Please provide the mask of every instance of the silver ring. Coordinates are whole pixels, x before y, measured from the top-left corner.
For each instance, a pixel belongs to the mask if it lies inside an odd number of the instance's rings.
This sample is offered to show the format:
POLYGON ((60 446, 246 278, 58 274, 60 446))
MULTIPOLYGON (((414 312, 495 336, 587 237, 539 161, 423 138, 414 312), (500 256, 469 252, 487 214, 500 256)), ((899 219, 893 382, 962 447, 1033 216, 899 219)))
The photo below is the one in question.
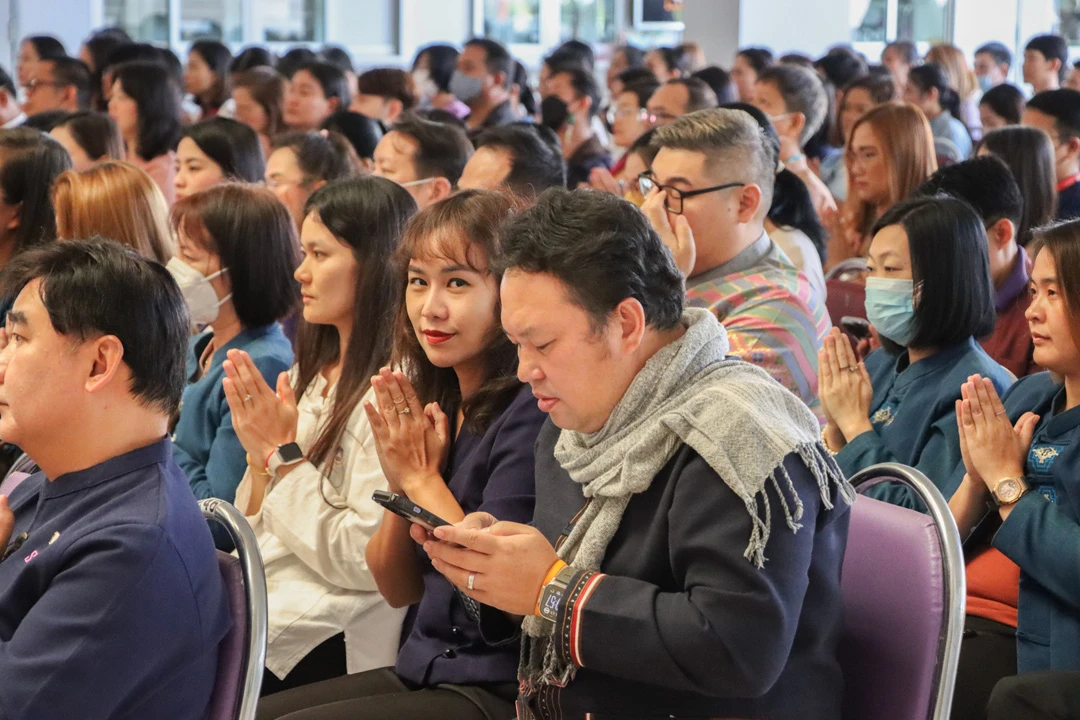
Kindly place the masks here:
POLYGON ((852 365, 854 366, 848 366, 848 370, 852 372, 854 372, 858 371, 858 366, 856 365, 852 365))
POLYGON ((251 394, 247 394, 244 399, 244 402, 251 402, 253 398, 251 394))
POLYGON ((476 573, 470 573, 468 577, 467 585, 467 589, 471 591, 474 590, 474 584, 476 573))
POLYGON ((396 411, 398 415, 409 414, 411 413, 411 408, 407 407, 405 409, 396 411))

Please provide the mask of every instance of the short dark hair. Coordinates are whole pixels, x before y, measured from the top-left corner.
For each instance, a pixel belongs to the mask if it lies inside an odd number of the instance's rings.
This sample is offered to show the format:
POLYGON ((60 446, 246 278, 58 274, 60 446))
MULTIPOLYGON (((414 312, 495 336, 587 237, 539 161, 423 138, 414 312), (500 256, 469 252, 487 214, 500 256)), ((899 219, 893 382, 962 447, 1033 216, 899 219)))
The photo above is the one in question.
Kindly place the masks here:
POLYGON ((681 78, 689 75, 691 71, 692 58, 684 45, 678 45, 676 46, 663 46, 655 48, 654 50, 663 62, 668 72, 678 72, 681 78))
POLYGON ((213 117, 184 128, 180 138, 190 138, 199 148, 206 155, 219 166, 225 179, 251 183, 262 182, 265 170, 265 160, 258 134, 250 127, 233 119, 221 117, 213 117))
POLYGON ((146 407, 170 414, 178 407, 185 382, 185 361, 190 330, 189 317, 180 289, 165 267, 115 242, 96 240, 55 242, 21 254, 7 265, 3 274, 3 290, 6 297, 14 297, 34 280, 40 280, 39 296, 57 333, 82 342, 103 335, 114 335, 123 346, 123 362, 131 372, 130 392, 146 407))
POLYGON ((464 47, 481 47, 485 53, 485 62, 488 73, 493 75, 499 73, 504 73, 506 80, 506 84, 508 88, 513 74, 512 70, 513 64, 512 57, 503 45, 493 40, 485 38, 473 38, 465 43, 464 47))
POLYGON ((14 98, 16 97, 17 93, 13 79, 5 69, 0 65, 0 90, 5 91, 14 98))
POLYGON ((647 68, 639 66, 640 67, 632 67, 625 70, 618 75, 616 79, 625 86, 632 84, 650 83, 658 86, 659 83, 654 73, 647 68))
POLYGON ((319 53, 319 57, 324 61, 334 65, 344 73, 355 72, 352 57, 348 50, 339 45, 325 45, 319 53))
POLYGON ((208 188, 178 201, 172 210, 172 223, 189 238, 219 256, 222 267, 228 271, 233 303, 238 319, 245 327, 252 328, 268 325, 286 316, 297 308, 300 298, 299 287, 293 276, 299 261, 298 242, 295 225, 287 209, 269 189, 238 183, 225 183, 208 188))
POLYGON ((594 330, 602 329, 619 303, 632 297, 643 305, 647 325, 659 330, 669 330, 679 325, 683 313, 685 294, 684 282, 670 252, 642 213, 631 203, 607 193, 577 192, 564 189, 549 189, 541 195, 535 206, 521 213, 505 224, 501 236, 502 255, 496 260, 496 271, 502 274, 512 270, 552 275, 566 287, 568 299, 587 312, 594 330))
POLYGON ((868 74, 867 62, 852 51, 844 48, 835 48, 814 62, 814 68, 824 74, 825 78, 835 87, 842 88, 854 80, 868 74))
POLYGON ((137 105, 137 135, 138 155, 145 160, 150 160, 175 148, 181 130, 181 110, 179 90, 172 81, 169 71, 160 63, 139 61, 118 65, 113 74, 125 92, 137 105))
POLYGON ((52 64, 52 72, 56 83, 61 86, 72 86, 76 88, 77 102, 79 109, 86 109, 90 105, 92 93, 92 75, 87 65, 79 59, 66 57, 47 60, 52 64))
POLYGON ((943 167, 917 188, 913 197, 932 197, 943 194, 965 201, 979 214, 985 226, 990 226, 1002 219, 1009 219, 1018 229, 1023 215, 1023 198, 1019 187, 1007 165, 995 156, 984 156, 943 167))
POLYGON ((585 68, 568 66, 564 65, 553 71, 552 78, 558 75, 567 75, 575 95, 579 98, 588 97, 591 101, 589 111, 590 118, 600 111, 601 93, 599 85, 593 73, 585 68))
POLYGON ((680 85, 686 88, 688 95, 685 111, 687 114, 695 111, 714 108, 718 106, 718 98, 710 86, 701 79, 696 77, 670 79, 665 85, 680 85))
POLYGON ((189 54, 194 53, 200 56, 214 75, 215 79, 206 107, 217 110, 230 98, 230 72, 233 56, 227 45, 219 41, 211 39, 201 39, 193 42, 189 50, 189 54))
POLYGON ((147 43, 124 43, 112 46, 98 71, 103 73, 109 69, 125 63, 137 61, 154 62, 164 65, 163 58, 157 47, 147 43))
MULTIPOLYGON (((622 77, 632 71, 627 71, 619 75, 619 79, 623 85, 622 93, 633 93, 636 97, 637 103, 639 108, 646 108, 648 101, 656 90, 659 88, 659 84, 651 72, 648 74, 650 78, 628 82, 622 77)), ((618 97, 614 97, 612 102, 617 101, 618 97)))
POLYGON ((73 138, 92 160, 123 160, 125 156, 123 141, 115 122, 106 113, 82 111, 68 115, 53 127, 65 127, 73 138))
POLYGON ((1080 138, 1080 91, 1065 88, 1036 93, 1027 103, 1027 109, 1033 109, 1052 117, 1055 122, 1055 128, 1062 139, 1080 138))
POLYGON ((737 53, 737 56, 741 56, 753 68, 756 73, 760 73, 775 62, 775 57, 773 53, 769 48, 763 47, 748 47, 740 49, 737 53))
POLYGON ((309 48, 303 47, 293 47, 287 51, 278 59, 276 68, 285 78, 291 78, 295 71, 302 66, 309 64, 318 60, 317 54, 309 48))
POLYGON ((32 45, 40 60, 48 60, 66 57, 67 53, 62 43, 55 37, 44 35, 37 35, 24 38, 23 41, 32 45))
POLYGON ((920 58, 917 47, 914 42, 907 40, 897 40, 887 44, 883 52, 891 50, 900 54, 905 63, 911 66, 915 66, 919 64, 920 58))
POLYGON ((301 65, 294 70, 292 74, 287 77, 291 80, 297 72, 304 71, 310 74, 322 88, 325 99, 338 98, 338 109, 347 109, 351 102, 352 92, 347 79, 342 71, 329 63, 316 61, 301 65))
POLYGON ((428 59, 429 76, 440 92, 449 92, 449 84, 456 66, 456 61, 460 53, 457 49, 450 45, 444 44, 433 44, 422 47, 417 53, 412 67, 415 69, 416 65, 420 58, 426 55, 428 59))
POLYGON ((67 112, 63 110, 47 110, 30 116, 22 123, 20 127, 31 128, 48 134, 51 130, 68 116, 67 112))
POLYGON ((961 100, 957 90, 950 85, 948 74, 942 66, 932 62, 929 62, 911 69, 908 76, 908 82, 921 93, 928 93, 935 88, 938 92, 939 102, 942 108, 950 112, 954 118, 959 119, 961 112, 961 100))
POLYGON ((758 83, 768 83, 774 86, 782 98, 788 112, 798 112, 804 116, 805 122, 800 138, 800 144, 804 145, 825 123, 829 108, 828 96, 820 78, 814 71, 794 65, 776 64, 762 71, 758 77, 758 83))
POLYGON ((270 67, 272 70, 275 64, 273 55, 268 49, 260 46, 248 46, 241 50, 238 54, 234 56, 229 68, 230 74, 236 74, 248 71, 257 67, 270 67))
POLYGON ((275 137, 272 143, 272 150, 287 148, 293 152, 304 178, 304 182, 309 184, 322 180, 328 182, 353 176, 359 170, 350 156, 355 157, 355 152, 346 138, 335 132, 322 133, 318 132, 291 132, 275 137))
MULTIPOLYGON (((907 235, 912 266, 912 280, 919 291, 914 310, 914 334, 907 347, 923 348, 942 347, 959 343, 971 337, 979 338, 989 335, 994 329, 996 317, 994 291, 990 273, 986 234, 982 220, 971 206, 962 200, 946 196, 909 198, 893 206, 873 225, 873 236, 888 226, 900 225, 907 235)), ((902 348, 883 337, 882 345, 894 355, 902 348)))
POLYGON ((725 104, 735 101, 737 92, 728 72, 718 66, 708 66, 693 73, 690 78, 702 80, 712 89, 716 97, 718 104, 725 104))
POLYGON ((564 42, 556 48, 555 53, 576 57, 582 66, 591 71, 595 66, 595 54, 591 45, 582 41, 574 39, 571 39, 564 42))
POLYGON ((359 94, 371 95, 400 100, 404 111, 410 110, 416 106, 419 100, 417 89, 410 73, 398 68, 374 68, 359 75, 357 79, 359 94))
POLYGON ((552 145, 540 135, 540 128, 530 124, 512 124, 488 129, 478 136, 475 143, 477 149, 486 147, 507 152, 511 160, 511 170, 503 182, 515 193, 523 197, 536 197, 549 188, 566 186, 566 168, 559 148, 552 145))
POLYGON ((980 100, 980 105, 985 104, 997 115, 1002 118, 1010 125, 1020 124, 1027 103, 1023 92, 1012 84, 1002 83, 991 88, 985 92, 980 100))
POLYGON ((1058 60, 1060 64, 1059 71, 1059 79, 1064 80, 1068 70, 1068 43, 1062 36, 1053 34, 1045 34, 1036 36, 1029 41, 1025 47, 1025 51, 1035 51, 1040 53, 1047 61, 1058 60))
POLYGON ((347 139, 360 159, 373 159, 374 151, 384 133, 382 125, 377 121, 362 114, 346 110, 339 110, 332 114, 323 121, 321 128, 341 135, 347 139))
POLYGON ((440 177, 446 178, 452 186, 456 185, 473 151, 473 147, 465 131, 460 128, 414 117, 411 117, 394 125, 390 130, 408 136, 417 142, 417 148, 413 157, 413 164, 419 178, 440 177))
POLYGON ((1007 46, 999 42, 993 41, 982 45, 976 49, 974 55, 985 54, 990 55, 995 64, 1004 64, 1011 67, 1012 63, 1012 53, 1007 46))
POLYGON ((642 49, 635 46, 627 44, 616 47, 612 52, 612 56, 622 54, 626 62, 628 69, 638 68, 643 66, 646 53, 642 49))
POLYGON ((56 223, 51 191, 55 179, 63 172, 71 168, 71 160, 66 150, 48 135, 31 128, 0 129, 0 196, 6 205, 20 205, 19 224, 16 234, 13 255, 33 246, 54 240, 56 236, 56 223))

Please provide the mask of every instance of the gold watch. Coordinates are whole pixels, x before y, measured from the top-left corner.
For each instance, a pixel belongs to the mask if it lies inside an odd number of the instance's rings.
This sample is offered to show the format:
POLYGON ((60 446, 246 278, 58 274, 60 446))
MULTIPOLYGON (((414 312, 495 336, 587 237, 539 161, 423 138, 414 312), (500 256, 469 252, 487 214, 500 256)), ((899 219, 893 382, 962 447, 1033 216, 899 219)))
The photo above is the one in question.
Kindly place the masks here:
POLYGON ((1010 477, 999 480, 992 490, 992 497, 999 507, 1015 504, 1029 489, 1028 485, 1023 477, 1010 477))

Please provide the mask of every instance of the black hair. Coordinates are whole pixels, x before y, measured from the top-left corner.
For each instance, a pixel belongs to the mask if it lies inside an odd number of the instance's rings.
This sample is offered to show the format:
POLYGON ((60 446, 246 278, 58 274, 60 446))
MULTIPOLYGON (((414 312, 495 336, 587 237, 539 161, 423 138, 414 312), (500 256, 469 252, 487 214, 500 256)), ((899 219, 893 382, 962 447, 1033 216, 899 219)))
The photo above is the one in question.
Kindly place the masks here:
POLYGON ((815 60, 810 56, 800 52, 790 52, 778 57, 777 62, 784 64, 794 65, 813 70, 815 69, 815 60))
POLYGON ((115 35, 100 32, 92 35, 85 40, 83 44, 92 61, 92 69, 99 77, 106 64, 109 54, 119 46, 132 43, 130 37, 124 39, 115 35))
POLYGON ((49 60, 67 57, 67 53, 62 43, 55 37, 43 35, 25 37, 23 41, 33 46, 40 60, 49 60))
POLYGON ((926 63, 910 70, 907 81, 912 84, 922 93, 928 93, 935 88, 938 92, 940 105, 956 119, 960 119, 960 98, 956 89, 951 87, 945 69, 935 63, 926 63))
POLYGON ((346 138, 335 132, 322 133, 318 132, 291 132, 274 137, 272 144, 273 150, 288 148, 293 152, 306 184, 324 180, 328 182, 349 177, 357 173, 357 168, 349 154, 356 155, 346 138))
POLYGON ((825 78, 836 88, 842 88, 854 80, 867 74, 867 63, 852 51, 841 48, 835 48, 817 60, 814 64, 815 69, 824 74, 825 78))
POLYGON ((206 155, 219 166, 225 179, 251 183, 262 182, 265 170, 265 160, 259 136, 251 127, 232 119, 220 117, 213 117, 184 128, 180 138, 190 138, 199 148, 206 155))
POLYGON ((1023 113, 1026 107, 1026 98, 1022 91, 1013 85, 1006 83, 1002 83, 991 88, 985 92, 980 100, 980 105, 986 104, 991 111, 1006 121, 1010 125, 1017 125, 1021 123, 1023 113))
MULTIPOLYGON (((791 228, 803 232, 811 241, 823 263, 826 259, 828 234, 817 213, 808 189, 803 181, 791 171, 785 168, 776 174, 773 191, 773 196, 767 217, 772 224, 780 228, 791 228)), ((741 110, 752 116, 762 130, 770 153, 775 158, 779 156, 780 139, 775 128, 762 110, 748 103, 734 102, 720 106, 726 109, 741 110)))
POLYGON ((354 149, 359 158, 369 160, 373 158, 375 148, 383 136, 383 128, 379 122, 362 114, 346 110, 339 110, 329 116, 322 124, 322 129, 338 133, 347 139, 354 149))
POLYGON ((656 156, 661 148, 652 142, 656 132, 657 128, 651 128, 636 139, 627 149, 626 154, 629 155, 637 154, 642 160, 648 169, 650 168, 656 156))
POLYGON ((644 67, 631 67, 621 73, 615 78, 624 85, 644 83, 650 83, 654 85, 660 85, 654 73, 650 70, 644 67))
POLYGON ((422 47, 417 53, 412 66, 415 70, 418 60, 423 56, 427 55, 429 76, 439 91, 445 93, 449 93, 449 84, 456 66, 456 61, 460 53, 457 49, 450 45, 444 44, 433 44, 422 47))
POLYGON ((71 86, 75 87, 77 104, 80 109, 85 109, 89 107, 92 95, 92 75, 87 65, 77 58, 63 57, 48 60, 52 63, 52 73, 55 81, 60 87, 71 86))
POLYGON ((122 64, 135 61, 154 62, 160 64, 164 63, 163 57, 156 47, 147 43, 124 43, 113 47, 109 52, 99 72, 103 73, 109 69, 122 64))
POLYGON ((1055 127, 1062 141, 1074 138, 1080 138, 1080 92, 1071 89, 1064 88, 1037 93, 1027 103, 1027 109, 1033 109, 1053 118, 1055 122, 1055 127))
POLYGON ((588 97, 591 101, 588 112, 590 117, 595 115, 600 111, 601 95, 600 86, 592 72, 582 67, 576 67, 563 65, 552 71, 552 77, 560 74, 567 75, 574 93, 579 98, 588 97))
POLYGON ((1062 36, 1053 34, 1037 35, 1029 41, 1025 47, 1025 51, 1032 51, 1039 52, 1047 61, 1058 60, 1060 64, 1059 71, 1059 79, 1063 81, 1068 71, 1068 43, 1062 36))
POLYGON ((319 57, 324 61, 333 65, 344 73, 355 72, 352 57, 348 51, 343 47, 338 45, 325 45, 319 53, 319 57))
POLYGON ((506 79, 505 86, 509 87, 513 73, 513 62, 510 54, 503 45, 493 40, 485 38, 473 38, 465 43, 465 47, 479 47, 485 51, 485 64, 488 73, 493 75, 499 73, 503 73, 506 79))
POLYGON ((230 70, 233 59, 233 55, 226 45, 216 40, 210 39, 202 39, 193 42, 189 50, 189 54, 194 53, 200 56, 215 76, 215 82, 209 93, 210 96, 203 107, 203 99, 195 98, 204 110, 209 109, 218 110, 230 96, 230 70))
POLYGON ((736 56, 742 56, 757 74, 774 63, 775 59, 773 52, 769 49, 764 47, 747 47, 739 50, 736 56))
POLYGON ((595 68, 595 54, 592 47, 588 44, 579 40, 572 39, 564 42, 556 48, 555 52, 570 56, 576 57, 580 65, 591 71, 595 68))
POLYGON ((679 77, 685 77, 689 75, 691 71, 690 67, 692 60, 684 45, 679 45, 672 47, 664 46, 655 48, 652 52, 656 52, 663 62, 668 72, 677 72, 679 77))
POLYGON ((718 107, 718 99, 710 86, 702 79, 694 77, 676 78, 667 81, 664 85, 679 85, 687 89, 688 95, 685 110, 686 114, 700 110, 718 107))
POLYGON ((891 50, 901 54, 902 58, 906 64, 913 67, 919 65, 920 61, 920 57, 915 43, 907 40, 897 40, 887 44, 883 52, 891 50))
POLYGON ((1023 198, 1019 187, 1007 165, 995 156, 984 156, 943 167, 915 190, 913 197, 933 197, 942 193, 967 202, 981 217, 985 226, 990 226, 1002 219, 1009 219, 1019 229, 1023 214, 1023 198))
POLYGON ((519 90, 519 101, 529 117, 535 116, 537 110, 536 99, 529 81, 528 71, 520 61, 514 59, 514 66, 512 84, 518 86, 519 90))
POLYGON ((138 61, 121 64, 114 72, 115 82, 119 82, 124 92, 137 104, 137 153, 144 160, 149 160, 173 150, 178 142, 181 126, 181 107, 179 90, 171 80, 169 71, 160 63, 138 61))
POLYGON ((504 226, 500 236, 502 255, 495 260, 496 272, 503 274, 511 270, 552 275, 565 287, 568 299, 588 313, 594 332, 602 329, 619 303, 632 297, 642 304, 647 325, 663 332, 678 327, 683 314, 685 293, 683 277, 675 266, 673 257, 643 214, 631 203, 606 193, 549 189, 541 195, 536 205, 512 218, 504 226))
POLYGON ((337 109, 347 109, 351 102, 352 92, 347 79, 343 72, 335 66, 325 62, 316 61, 302 65, 296 68, 291 75, 287 76, 291 80, 297 72, 304 71, 311 75, 320 86, 326 99, 338 98, 337 109))
MULTIPOLYGON (((875 224, 872 231, 873 236, 888 226, 900 225, 907 235, 911 261, 913 283, 917 290, 914 311, 914 333, 907 347, 922 348, 941 348, 963 342, 971 337, 982 338, 993 332, 996 319, 994 290, 990 272, 986 233, 982 220, 971 206, 964 201, 947 196, 909 198, 894 205, 875 224)), ((882 336, 882 345, 893 355, 904 349, 882 336)))
POLYGON ((557 136, 547 128, 529 123, 517 123, 486 130, 475 139, 476 149, 486 147, 507 152, 511 160, 511 169, 503 183, 521 197, 536 197, 549 188, 566 186, 566 169, 557 136))
POLYGON ((627 69, 630 69, 643 67, 646 54, 644 50, 633 45, 626 44, 615 48, 612 54, 613 56, 621 53, 626 61, 627 69))
MULTIPOLYGON (((619 74, 619 79, 622 83, 623 88, 621 93, 633 93, 636 97, 637 103, 639 108, 646 108, 648 101, 656 90, 659 88, 659 84, 652 73, 649 73, 647 79, 632 81, 628 82, 622 79, 629 71, 619 74)), ((612 99, 614 103, 619 98, 615 97, 612 99)))
POLYGON ((48 110, 29 116, 21 125, 21 127, 31 128, 48 134, 54 128, 68 117, 69 113, 63 110, 48 110))
POLYGON ((31 128, 0 129, 0 195, 5 205, 20 205, 19 220, 14 246, 13 255, 36 245, 54 240, 56 236, 55 213, 51 197, 52 183, 63 172, 71 168, 71 160, 66 150, 48 135, 31 128))
POLYGON ((274 56, 268 49, 260 46, 248 46, 235 55, 229 67, 230 74, 236 74, 250 70, 257 67, 274 67, 274 56))
POLYGON ((1031 240, 1033 232, 1038 228, 1052 221, 1056 215, 1057 197, 1057 184, 1055 154, 1052 140, 1046 133, 1037 128, 1015 125, 991 131, 984 136, 979 146, 979 151, 985 150, 1002 161, 1008 166, 1020 189, 1023 199, 1023 211, 1021 220, 1017 227, 1018 242, 1025 247, 1031 240))
POLYGON ((473 151, 473 147, 465 131, 459 128, 413 117, 395 124, 390 131, 406 135, 416 141, 417 147, 412 159, 418 178, 441 177, 446 178, 452 186, 456 185, 473 151))
POLYGON ((60 127, 66 128, 73 138, 92 160, 123 160, 125 155, 123 141, 115 122, 106 113, 83 111, 70 114, 55 124, 53 128, 60 127))
POLYGON ((429 121, 452 126, 463 130, 467 130, 466 122, 452 113, 442 108, 426 107, 427 108, 414 109, 411 113, 415 116, 429 121))
POLYGON ((104 335, 116 336, 123 347, 123 362, 131 372, 130 392, 146 407, 170 414, 178 408, 185 383, 185 360, 190 332, 189 316, 179 287, 164 266, 117 243, 105 240, 57 242, 23 253, 8 264, 3 275, 4 296, 14 297, 34 280, 40 280, 38 293, 56 333, 82 342, 104 335))
POLYGON ((715 93, 718 103, 724 104, 736 101, 737 92, 728 72, 718 66, 708 66, 692 74, 691 78, 699 79, 706 83, 715 93))
POLYGON ((157 48, 159 62, 168 70, 172 80, 183 97, 185 83, 184 78, 184 66, 179 57, 171 48, 165 47, 157 48))
POLYGON ((974 55, 985 54, 989 55, 993 60, 996 65, 1004 64, 1011 67, 1013 58, 1012 53, 1007 46, 1002 43, 994 41, 982 45, 976 49, 974 55))
POLYGON ((0 90, 6 91, 10 95, 15 98, 17 94, 14 81, 7 71, 0 65, 0 90))
POLYGON ((278 59, 276 68, 285 78, 291 78, 295 71, 302 66, 309 64, 318 60, 316 53, 305 47, 293 47, 285 53, 278 59))

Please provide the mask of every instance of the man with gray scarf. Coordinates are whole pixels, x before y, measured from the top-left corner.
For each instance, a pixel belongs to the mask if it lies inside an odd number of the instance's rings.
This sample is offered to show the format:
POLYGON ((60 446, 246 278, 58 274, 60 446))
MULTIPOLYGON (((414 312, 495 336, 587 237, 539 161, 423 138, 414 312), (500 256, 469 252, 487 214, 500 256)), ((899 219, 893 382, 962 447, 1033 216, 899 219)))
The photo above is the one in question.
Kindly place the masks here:
POLYGON ((532 526, 508 523, 478 512, 429 536, 413 528, 439 571, 479 605, 479 620, 485 640, 494 643, 522 634, 519 709, 520 718, 769 718, 839 718, 843 677, 835 654, 842 625, 840 583, 852 490, 818 440, 818 422, 806 405, 760 368, 729 356, 726 332, 709 310, 685 308, 683 280, 658 235, 633 205, 603 193, 550 190, 530 209, 512 220, 502 233, 502 325, 519 350, 519 379, 530 383, 542 409, 551 416, 536 445, 536 508, 532 526))

